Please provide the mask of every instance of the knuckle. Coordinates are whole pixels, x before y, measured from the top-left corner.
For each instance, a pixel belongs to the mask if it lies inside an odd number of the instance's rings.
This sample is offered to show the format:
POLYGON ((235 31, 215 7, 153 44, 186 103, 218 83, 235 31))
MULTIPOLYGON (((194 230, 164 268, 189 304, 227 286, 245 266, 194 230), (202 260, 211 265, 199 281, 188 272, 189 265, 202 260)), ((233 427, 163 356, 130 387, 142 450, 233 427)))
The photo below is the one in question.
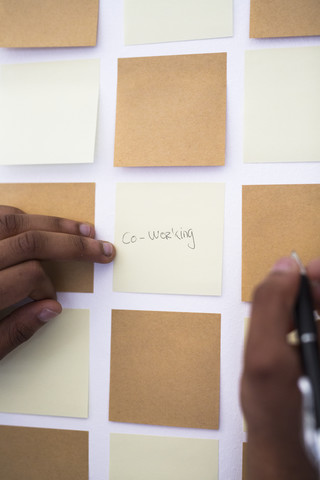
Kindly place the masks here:
POLYGON ((29 257, 35 255, 39 251, 40 251, 43 244, 43 238, 40 232, 34 231, 29 231, 21 234, 17 236, 17 245, 18 251, 25 255, 29 257))
POLYGON ((20 345, 30 339, 34 333, 33 329, 31 327, 24 323, 20 322, 12 322, 10 325, 8 335, 9 342, 11 347, 14 348, 18 347, 20 345))
POLYGON ((73 245, 73 247, 77 250, 78 254, 80 257, 84 256, 88 249, 88 247, 86 239, 80 236, 76 236, 76 235, 72 237, 73 245))
POLYGON ((39 262, 35 260, 31 260, 31 261, 26 262, 27 273, 32 283, 43 283, 47 276, 42 266, 39 262))
POLYGON ((52 218, 51 216, 52 227, 54 231, 61 231, 63 226, 63 219, 59 217, 53 216, 52 218))
POLYGON ((3 238, 15 235, 21 231, 24 219, 23 220, 22 215, 18 215, 11 213, 9 214, 1 215, 0 220, 0 234, 2 238, 3 238))

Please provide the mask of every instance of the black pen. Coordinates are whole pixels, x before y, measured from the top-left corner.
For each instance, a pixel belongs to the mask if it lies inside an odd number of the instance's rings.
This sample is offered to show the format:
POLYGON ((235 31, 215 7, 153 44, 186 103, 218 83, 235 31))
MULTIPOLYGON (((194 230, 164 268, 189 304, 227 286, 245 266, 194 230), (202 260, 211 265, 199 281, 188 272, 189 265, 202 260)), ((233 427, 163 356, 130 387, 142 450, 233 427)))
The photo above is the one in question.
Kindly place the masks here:
POLYGON ((318 432, 320 431, 320 361, 318 339, 316 322, 310 285, 305 269, 301 261, 296 252, 292 252, 292 256, 297 262, 300 268, 301 277, 299 291, 295 307, 295 321, 299 339, 302 359, 302 365, 304 374, 309 380, 312 388, 313 402, 315 418, 315 427, 318 432))

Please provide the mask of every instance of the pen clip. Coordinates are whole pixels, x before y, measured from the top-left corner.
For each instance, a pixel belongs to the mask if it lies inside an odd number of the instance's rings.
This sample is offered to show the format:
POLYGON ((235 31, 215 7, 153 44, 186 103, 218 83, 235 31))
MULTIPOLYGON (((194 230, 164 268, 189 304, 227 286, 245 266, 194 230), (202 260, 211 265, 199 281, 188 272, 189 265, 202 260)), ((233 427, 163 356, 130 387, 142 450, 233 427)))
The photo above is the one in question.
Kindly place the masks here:
POLYGON ((316 420, 314 406, 314 399, 311 382, 308 377, 304 376, 299 378, 298 383, 298 387, 302 396, 302 411, 303 429, 305 449, 310 460, 316 467, 320 476, 320 431, 316 429, 316 420))

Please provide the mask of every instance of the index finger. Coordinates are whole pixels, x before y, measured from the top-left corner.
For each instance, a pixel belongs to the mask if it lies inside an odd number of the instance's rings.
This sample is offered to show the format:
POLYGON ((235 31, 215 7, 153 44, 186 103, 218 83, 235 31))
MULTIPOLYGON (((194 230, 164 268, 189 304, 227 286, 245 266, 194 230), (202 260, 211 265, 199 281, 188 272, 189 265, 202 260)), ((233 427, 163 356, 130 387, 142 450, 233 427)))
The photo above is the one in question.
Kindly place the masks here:
POLYGON ((95 234, 94 226, 88 223, 75 221, 59 217, 52 216, 36 215, 23 214, 12 207, 12 210, 6 209, 0 210, 0 240, 7 238, 29 231, 42 231, 64 233, 76 235, 81 235, 94 238, 95 234))
POLYGON ((78 235, 66 234, 53 232, 33 231, 28 231, 10 238, 5 239, 0 242, 0 270, 28 260, 56 260, 60 261, 69 260, 87 261, 101 263, 108 263, 112 261, 115 255, 115 247, 109 242, 104 242, 78 235))
POLYGON ((0 215, 4 214, 8 214, 12 213, 21 214, 25 213, 25 212, 18 208, 11 206, 4 205, 0 205, 0 215))

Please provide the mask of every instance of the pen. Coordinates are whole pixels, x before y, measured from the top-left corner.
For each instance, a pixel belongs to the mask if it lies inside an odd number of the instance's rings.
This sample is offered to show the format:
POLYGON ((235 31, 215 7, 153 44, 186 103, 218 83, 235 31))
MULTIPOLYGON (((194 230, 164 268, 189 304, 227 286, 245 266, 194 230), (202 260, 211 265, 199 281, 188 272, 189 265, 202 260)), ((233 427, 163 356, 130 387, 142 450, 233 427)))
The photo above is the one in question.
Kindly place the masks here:
MULTIPOLYGON (((296 252, 292 252, 292 256, 298 263, 300 270, 300 285, 295 307, 295 322, 300 342, 300 348, 302 360, 302 367, 305 375, 310 383, 314 416, 315 439, 320 437, 320 361, 316 321, 313 306, 310 284, 304 267, 296 252)), ((320 459, 316 458, 319 463, 320 459)), ((317 449, 319 454, 319 448, 315 448, 317 449)))

